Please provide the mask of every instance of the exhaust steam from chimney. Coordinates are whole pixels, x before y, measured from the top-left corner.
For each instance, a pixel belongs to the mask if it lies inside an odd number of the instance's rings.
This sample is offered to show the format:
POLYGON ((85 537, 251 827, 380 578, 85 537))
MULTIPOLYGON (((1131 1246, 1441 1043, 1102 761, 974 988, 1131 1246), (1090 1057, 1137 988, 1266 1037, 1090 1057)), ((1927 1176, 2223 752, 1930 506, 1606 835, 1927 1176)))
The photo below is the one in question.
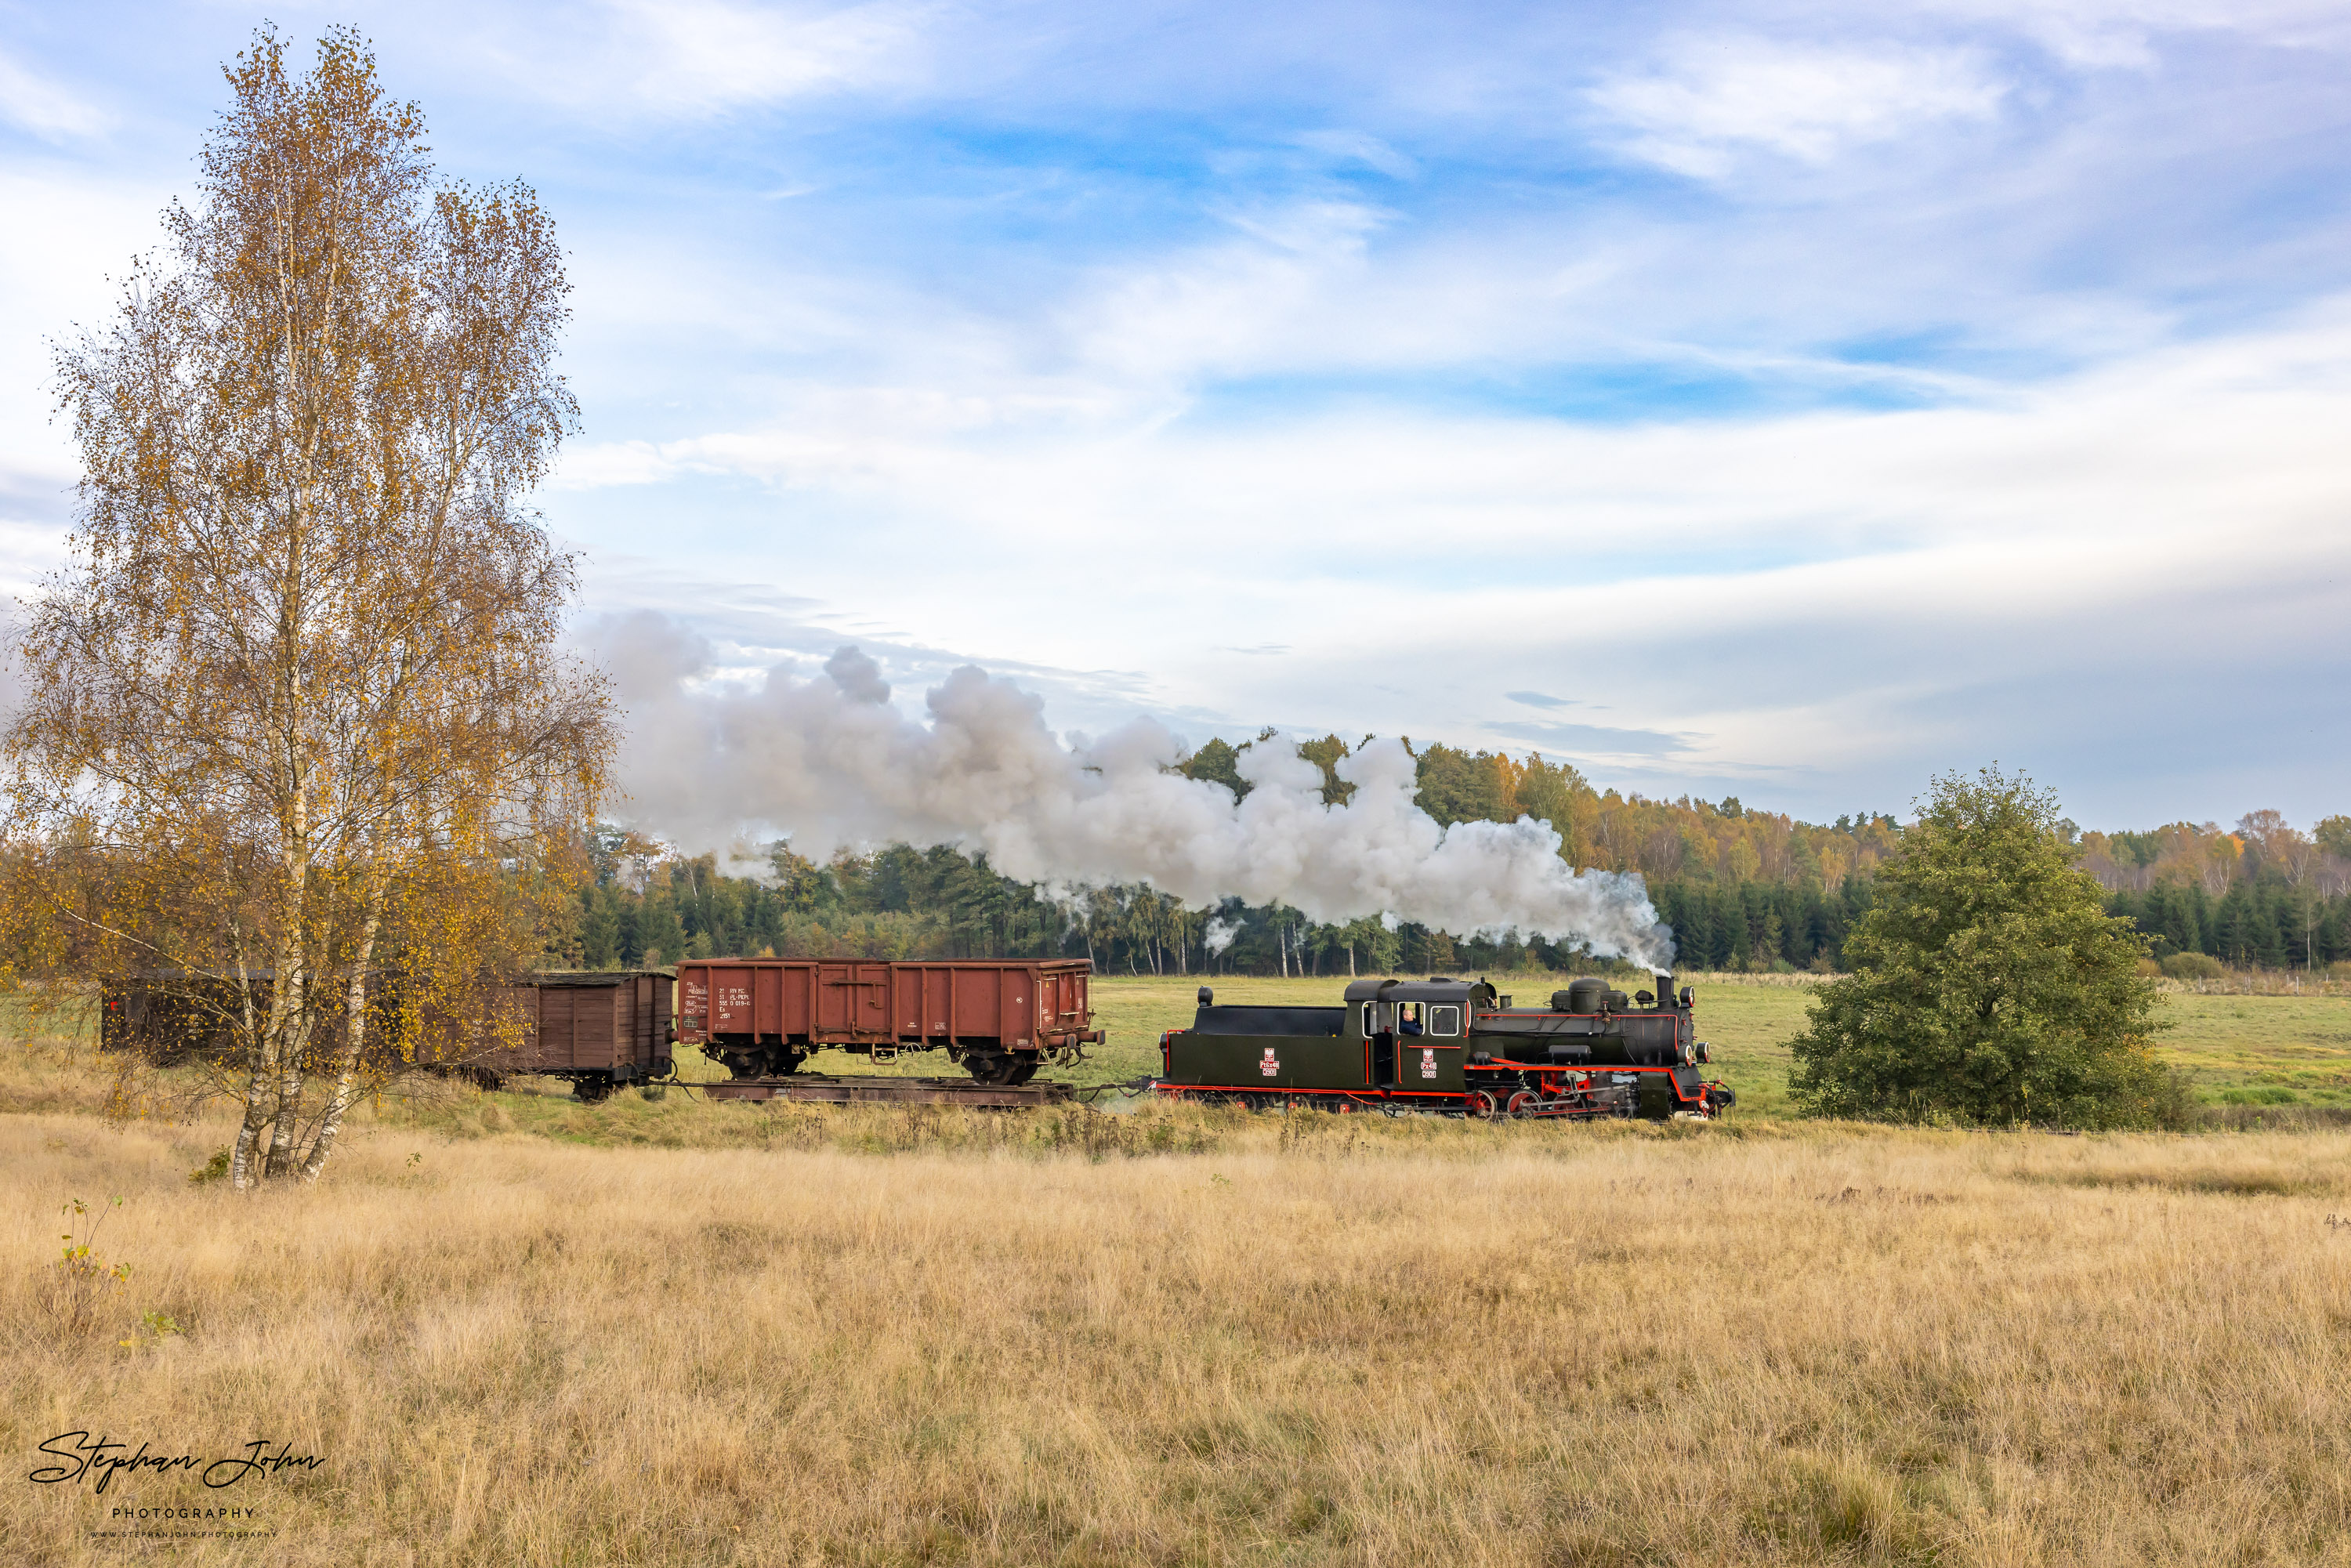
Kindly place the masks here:
POLYGON ((1044 726, 1041 699, 973 666, 957 669, 926 695, 927 725, 901 716, 872 659, 843 646, 817 678, 800 681, 778 666, 754 687, 714 682, 708 644, 662 615, 643 612, 604 622, 594 640, 629 716, 621 778, 633 823, 690 850, 723 849, 749 838, 789 836, 796 851, 821 861, 839 846, 946 843, 985 853, 995 870, 1067 898, 1086 885, 1145 883, 1197 908, 1234 896, 1254 904, 1287 904, 1321 925, 1383 915, 1463 936, 1540 937, 1670 968, 1672 942, 1637 876, 1573 869, 1558 856, 1560 835, 1540 821, 1437 823, 1415 803, 1416 763, 1398 741, 1374 740, 1337 766, 1356 791, 1343 807, 1322 803, 1321 770, 1279 737, 1241 753, 1240 771, 1254 788, 1238 802, 1224 786, 1169 771, 1184 750, 1170 730, 1147 717, 1065 746, 1044 726))

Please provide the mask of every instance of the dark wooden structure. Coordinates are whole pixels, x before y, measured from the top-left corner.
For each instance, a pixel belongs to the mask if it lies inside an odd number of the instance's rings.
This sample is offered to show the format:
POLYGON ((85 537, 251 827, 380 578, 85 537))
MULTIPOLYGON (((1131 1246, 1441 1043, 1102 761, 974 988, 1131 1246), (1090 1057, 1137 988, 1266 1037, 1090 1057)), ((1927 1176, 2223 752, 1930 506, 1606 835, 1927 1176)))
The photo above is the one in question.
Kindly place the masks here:
POLYGON ((506 1005, 518 1009, 519 1018, 506 1020, 499 1032, 520 1038, 486 1051, 479 1065, 496 1076, 528 1072, 569 1080, 580 1099, 600 1100, 620 1085, 671 1076, 673 1066, 674 972, 667 969, 543 972, 505 992, 506 1005))

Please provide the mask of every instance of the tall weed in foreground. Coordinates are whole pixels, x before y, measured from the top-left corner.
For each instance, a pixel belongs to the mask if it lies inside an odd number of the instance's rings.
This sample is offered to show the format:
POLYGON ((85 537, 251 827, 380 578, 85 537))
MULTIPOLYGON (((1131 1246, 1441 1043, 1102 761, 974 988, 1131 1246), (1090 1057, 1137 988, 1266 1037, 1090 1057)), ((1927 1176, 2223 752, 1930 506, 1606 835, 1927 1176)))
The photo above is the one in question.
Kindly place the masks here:
POLYGON ((132 1272, 129 1262, 108 1262, 95 1251, 96 1243, 110 1207, 120 1208, 124 1199, 117 1195, 109 1206, 93 1206, 78 1197, 68 1200, 58 1211, 69 1228, 59 1235, 61 1255, 47 1268, 46 1290, 40 1299, 51 1332, 70 1339, 85 1338, 98 1327, 108 1308, 121 1299, 132 1272))

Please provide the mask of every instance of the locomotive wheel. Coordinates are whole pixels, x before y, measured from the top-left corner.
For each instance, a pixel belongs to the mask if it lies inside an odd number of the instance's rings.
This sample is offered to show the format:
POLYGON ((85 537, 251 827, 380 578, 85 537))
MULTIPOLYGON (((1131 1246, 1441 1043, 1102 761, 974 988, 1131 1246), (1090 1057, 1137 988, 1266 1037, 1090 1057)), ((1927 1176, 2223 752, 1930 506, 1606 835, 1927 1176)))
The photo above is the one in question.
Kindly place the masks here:
POLYGON ((1471 1090, 1467 1098, 1465 1108, 1469 1115, 1487 1120, 1496 1119, 1499 1113, 1497 1103, 1493 1095, 1486 1090, 1471 1090))
POLYGON ((1531 1092, 1522 1089, 1510 1095, 1505 1107, 1505 1114, 1513 1118, 1521 1118, 1531 1115, 1537 1102, 1537 1096, 1531 1092))

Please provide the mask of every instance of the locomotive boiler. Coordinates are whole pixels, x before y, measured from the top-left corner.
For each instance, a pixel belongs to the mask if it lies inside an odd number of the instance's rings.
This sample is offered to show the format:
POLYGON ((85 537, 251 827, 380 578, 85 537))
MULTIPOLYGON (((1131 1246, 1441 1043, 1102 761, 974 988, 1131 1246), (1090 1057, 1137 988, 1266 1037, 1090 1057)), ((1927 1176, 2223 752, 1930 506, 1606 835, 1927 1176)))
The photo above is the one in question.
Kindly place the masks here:
POLYGON ((1162 1036, 1161 1094, 1259 1106, 1290 1102, 1338 1109, 1394 1108, 1496 1116, 1711 1118, 1736 1103, 1732 1090, 1704 1076, 1710 1048, 1694 1037, 1694 993, 1659 974, 1654 990, 1630 995, 1598 978, 1578 978, 1539 1008, 1519 1008, 1484 979, 1362 979, 1350 983, 1337 1007, 1217 1006, 1210 988, 1201 987, 1194 1025, 1162 1036))

